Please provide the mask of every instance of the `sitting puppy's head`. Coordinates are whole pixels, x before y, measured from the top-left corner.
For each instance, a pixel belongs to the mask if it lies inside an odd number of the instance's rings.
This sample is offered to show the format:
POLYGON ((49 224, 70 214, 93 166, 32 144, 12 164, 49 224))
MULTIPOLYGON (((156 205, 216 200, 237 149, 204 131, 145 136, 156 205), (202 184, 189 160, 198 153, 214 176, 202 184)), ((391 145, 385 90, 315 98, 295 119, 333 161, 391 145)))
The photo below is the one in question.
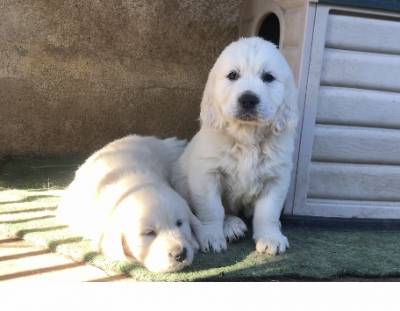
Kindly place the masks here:
POLYGON ((110 230, 105 230, 100 246, 103 253, 108 256, 118 259, 125 258, 133 258, 152 272, 172 272, 180 270, 192 263, 195 249, 198 245, 191 233, 191 217, 195 217, 191 212, 185 200, 180 197, 176 192, 164 185, 148 184, 134 190, 119 202, 109 224, 110 230))
POLYGON ((237 124, 261 127, 269 126, 274 133, 278 134, 296 123, 296 91, 290 67, 275 45, 258 37, 251 38, 244 38, 232 43, 225 48, 210 71, 203 95, 200 118, 203 125, 218 129, 230 124, 237 124))

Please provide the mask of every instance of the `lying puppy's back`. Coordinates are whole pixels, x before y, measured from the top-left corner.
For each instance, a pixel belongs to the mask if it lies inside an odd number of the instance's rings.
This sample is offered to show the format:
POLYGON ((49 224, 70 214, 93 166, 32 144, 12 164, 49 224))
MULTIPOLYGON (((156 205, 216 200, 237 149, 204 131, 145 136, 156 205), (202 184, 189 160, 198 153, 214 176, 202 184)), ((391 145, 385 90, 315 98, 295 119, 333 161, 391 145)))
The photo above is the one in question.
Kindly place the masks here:
POLYGON ((112 142, 94 153, 81 165, 75 174, 73 182, 68 186, 58 206, 57 215, 61 221, 68 224, 75 231, 96 242, 100 235, 110 215, 123 196, 127 195, 137 187, 142 187, 146 182, 151 183, 170 183, 170 168, 183 152, 187 141, 170 138, 162 140, 154 137, 145 137, 134 135, 130 135, 112 142))
MULTIPOLYGON (((169 176, 168 167, 180 157, 186 144, 186 141, 174 138, 170 138, 162 140, 154 137, 146 137, 134 135, 130 135, 112 142, 99 150, 89 157, 76 173, 76 178, 81 176, 86 176, 88 170, 94 173, 93 177, 98 179, 104 177, 104 173, 130 167, 133 173, 153 173, 165 180, 169 180, 169 176)), ((122 175, 125 172, 121 171, 122 175)))

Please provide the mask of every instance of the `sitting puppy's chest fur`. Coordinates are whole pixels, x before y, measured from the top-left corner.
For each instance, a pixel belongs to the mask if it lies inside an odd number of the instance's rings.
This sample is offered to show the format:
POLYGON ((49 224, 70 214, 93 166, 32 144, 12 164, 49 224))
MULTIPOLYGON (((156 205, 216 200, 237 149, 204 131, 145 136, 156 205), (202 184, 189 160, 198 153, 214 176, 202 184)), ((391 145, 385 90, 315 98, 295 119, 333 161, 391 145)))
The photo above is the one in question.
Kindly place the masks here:
POLYGON ((246 145, 238 143, 234 143, 231 148, 225 151, 219 163, 218 167, 223 203, 226 210, 231 213, 235 214, 244 208, 246 214, 252 214, 252 210, 255 202, 268 183, 276 177, 275 166, 270 159, 270 151, 263 143, 259 144, 246 145))

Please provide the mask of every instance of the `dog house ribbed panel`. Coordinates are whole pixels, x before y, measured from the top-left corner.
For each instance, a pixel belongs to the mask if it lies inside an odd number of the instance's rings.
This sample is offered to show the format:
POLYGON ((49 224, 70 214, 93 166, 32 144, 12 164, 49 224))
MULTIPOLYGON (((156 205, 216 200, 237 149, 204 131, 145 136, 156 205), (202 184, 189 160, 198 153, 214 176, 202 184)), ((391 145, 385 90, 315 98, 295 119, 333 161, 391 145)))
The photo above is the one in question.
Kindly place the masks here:
MULTIPOLYGON (((290 215, 359 218, 400 219, 400 16, 398 12, 357 8, 304 1, 298 3, 304 17, 303 22, 297 21, 297 27, 290 26, 293 21, 285 21, 288 11, 283 9, 283 34, 282 47, 288 49, 293 45, 298 52, 290 63, 298 79, 301 117, 295 157, 296 169, 293 174, 293 183, 285 208, 285 214, 290 215)), ((281 1, 263 1, 267 3, 272 2, 279 6, 281 1)), ((400 11, 400 1, 397 6, 400 11)))
POLYGON ((294 214, 318 216, 372 218, 400 218, 400 58, 400 19, 381 15, 368 11, 350 11, 340 8, 324 6, 317 6, 311 54, 310 70, 307 83, 305 115, 298 167, 299 173, 296 188, 294 214))

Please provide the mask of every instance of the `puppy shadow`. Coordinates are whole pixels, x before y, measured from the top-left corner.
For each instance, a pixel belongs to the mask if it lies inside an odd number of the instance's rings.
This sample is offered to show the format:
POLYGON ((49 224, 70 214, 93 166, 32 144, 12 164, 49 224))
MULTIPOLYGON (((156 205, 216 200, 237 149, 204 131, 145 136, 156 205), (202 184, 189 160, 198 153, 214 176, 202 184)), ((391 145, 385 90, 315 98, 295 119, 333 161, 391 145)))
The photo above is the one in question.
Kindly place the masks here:
POLYGON ((252 239, 252 229, 251 222, 252 221, 240 214, 240 218, 246 223, 248 230, 245 235, 245 236, 237 240, 232 241, 227 244, 227 250, 220 253, 215 253, 211 251, 207 253, 204 253, 200 251, 196 254, 193 263, 189 268, 184 270, 184 272, 192 272, 216 268, 220 268, 230 266, 238 263, 244 260, 253 252, 255 247, 254 243, 252 239))
POLYGON ((200 276, 194 281, 259 281, 290 280, 296 278, 297 274, 295 271, 303 266, 307 259, 307 253, 300 252, 302 242, 297 238, 295 238, 296 234, 289 228, 283 228, 283 232, 287 235, 292 244, 286 253, 275 256, 257 253, 255 249, 255 243, 252 237, 251 227, 247 222, 249 230, 245 238, 228 244, 228 251, 218 254, 200 254, 196 257, 192 267, 186 272, 193 272, 216 268, 224 268, 216 271, 208 276, 200 276))
POLYGON ((242 261, 246 259, 250 253, 254 250, 254 244, 251 239, 246 237, 246 238, 239 241, 236 241, 228 244, 228 248, 226 251, 219 253, 212 253, 214 252, 206 253, 198 252, 195 256, 195 258, 192 265, 187 269, 183 272, 193 272, 202 270, 206 270, 216 268, 220 268, 230 266, 242 261))
POLYGON ((254 243, 252 239, 252 234, 251 230, 246 232, 245 236, 237 240, 232 241, 227 243, 227 250, 219 253, 216 253, 212 251, 206 253, 199 251, 195 254, 193 262, 191 266, 181 271, 190 273, 205 270, 220 268, 231 266, 243 261, 254 251, 254 243))

